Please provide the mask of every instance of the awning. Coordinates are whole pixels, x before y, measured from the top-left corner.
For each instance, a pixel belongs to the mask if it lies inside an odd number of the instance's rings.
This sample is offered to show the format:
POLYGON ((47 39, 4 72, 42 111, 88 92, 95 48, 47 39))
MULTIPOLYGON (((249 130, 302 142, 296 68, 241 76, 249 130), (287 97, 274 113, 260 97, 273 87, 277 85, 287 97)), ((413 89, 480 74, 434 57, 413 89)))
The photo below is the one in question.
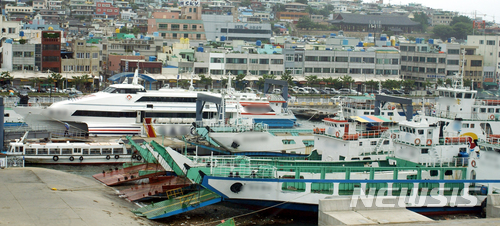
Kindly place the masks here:
POLYGON ((359 122, 370 123, 379 123, 388 122, 392 122, 392 121, 384 117, 380 116, 351 116, 350 118, 354 120, 359 122))
POLYGON ((493 82, 484 82, 483 85, 495 85, 493 86, 499 85, 497 83, 493 82))

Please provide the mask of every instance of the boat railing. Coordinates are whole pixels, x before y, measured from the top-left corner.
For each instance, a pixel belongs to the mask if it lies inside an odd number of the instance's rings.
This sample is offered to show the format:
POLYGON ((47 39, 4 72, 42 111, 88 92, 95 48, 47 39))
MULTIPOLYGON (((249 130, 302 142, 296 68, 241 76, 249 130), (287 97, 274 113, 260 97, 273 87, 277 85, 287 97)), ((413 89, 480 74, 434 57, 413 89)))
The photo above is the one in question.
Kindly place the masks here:
MULTIPOLYGON (((46 96, 31 96, 28 101, 28 103, 34 104, 37 103, 43 105, 49 105, 53 103, 65 100, 68 100, 68 97, 64 96, 44 97, 46 96)), ((20 98, 16 96, 4 96, 4 103, 5 105, 12 104, 13 107, 16 103, 19 103, 20 98)))
POLYGON ((453 156, 455 157, 447 158, 436 158, 434 157, 425 159, 422 163, 423 164, 428 167, 467 167, 468 165, 468 160, 475 157, 463 157, 453 156))
POLYGON ((220 164, 214 161, 206 163, 208 168, 210 166, 210 174, 213 176, 231 177, 252 178, 276 178, 277 173, 276 167, 268 165, 258 164, 246 164, 230 163, 220 164))
POLYGON ((25 160, 23 156, 11 156, 5 155, 4 157, 0 157, 0 169, 16 167, 24 167, 25 165, 25 160))

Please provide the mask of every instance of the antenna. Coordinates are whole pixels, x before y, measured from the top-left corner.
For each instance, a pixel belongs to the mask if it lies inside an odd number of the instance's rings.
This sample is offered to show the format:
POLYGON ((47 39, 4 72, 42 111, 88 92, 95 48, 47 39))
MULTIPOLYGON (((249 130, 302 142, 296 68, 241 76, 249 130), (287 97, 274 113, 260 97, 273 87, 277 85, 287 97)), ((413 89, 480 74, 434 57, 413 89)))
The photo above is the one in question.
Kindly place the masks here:
POLYGON ((137 85, 138 84, 139 70, 139 66, 135 71, 132 83, 133 85, 137 85))
POLYGON ((194 74, 194 69, 191 74, 191 77, 189 90, 192 91, 194 90, 193 82, 194 74))

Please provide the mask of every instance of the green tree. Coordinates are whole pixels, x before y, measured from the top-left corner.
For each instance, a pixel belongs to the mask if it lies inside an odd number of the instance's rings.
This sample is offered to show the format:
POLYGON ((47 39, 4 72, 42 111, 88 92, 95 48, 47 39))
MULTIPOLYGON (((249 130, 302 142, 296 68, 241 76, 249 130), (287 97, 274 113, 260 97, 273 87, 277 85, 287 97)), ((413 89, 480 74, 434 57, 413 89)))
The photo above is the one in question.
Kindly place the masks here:
POLYGON ((51 82, 49 83, 55 83, 55 87, 57 88, 61 88, 62 83, 64 80, 64 79, 60 73, 51 73, 51 75, 49 77, 51 82))
POLYGON ((420 23, 420 27, 424 32, 427 29, 428 25, 428 18, 426 14, 422 12, 414 14, 414 18, 412 20, 416 22, 420 23))
POLYGON ((244 0, 240 2, 240 6, 243 7, 247 7, 251 6, 251 1, 249 0, 244 0))
POLYGON ((120 28, 120 33, 128 34, 130 32, 128 28, 125 26, 124 26, 120 28))
POLYGON ((378 90, 379 81, 378 83, 378 81, 370 80, 368 82, 367 80, 365 84, 367 88, 367 90, 378 90))
POLYGON ((279 4, 275 4, 272 9, 274 13, 275 12, 281 12, 286 11, 286 9, 284 5, 285 4, 277 3, 279 4))
POLYGON ((437 83, 438 86, 443 86, 444 84, 444 80, 440 79, 438 79, 436 83, 437 83))
POLYGON ((441 40, 445 40, 448 38, 453 36, 454 35, 454 31, 452 27, 447 25, 437 25, 433 28, 432 32, 434 33, 433 37, 443 39, 441 40))
POLYGON ((138 27, 134 26, 130 31, 132 33, 135 35, 136 35, 140 33, 140 29, 138 27))
POLYGON ((295 85, 293 81, 293 76, 292 76, 290 71, 288 70, 281 76, 281 80, 283 81, 287 81, 288 85, 289 86, 293 86, 295 85))
POLYGON ((413 89, 416 85, 414 80, 404 80, 402 83, 403 88, 404 86, 405 91, 408 91, 413 90, 413 89))
POLYGON ((350 85, 355 82, 353 78, 352 77, 348 75, 345 75, 340 78, 342 85, 342 87, 345 87, 350 88, 350 85))
POLYGON ((211 85, 213 81, 213 79, 211 77, 207 76, 203 75, 205 74, 201 74, 199 75, 200 79, 200 83, 205 85, 205 89, 209 88, 208 87, 208 85, 211 85))
POLYGON ((296 25, 297 28, 306 29, 308 30, 315 27, 315 25, 313 21, 308 17, 305 16, 300 18, 296 25))
POLYGON ((452 79, 446 79, 446 85, 450 85, 451 87, 452 83, 452 79))
POLYGON ((13 80, 13 78, 10 74, 10 72, 6 71, 5 71, 0 74, 0 83, 3 85, 1 86, 6 85, 10 85, 12 80, 13 80))
POLYGON ((460 23, 457 23, 452 26, 453 30, 453 37, 457 38, 458 39, 466 39, 468 34, 469 35, 472 34, 473 30, 472 23, 458 22, 460 23))
POLYGON ((472 19, 466 16, 460 15, 462 16, 459 16, 453 17, 452 21, 450 22, 450 26, 452 26, 458 23, 465 23, 472 24, 472 19))
POLYGON ((89 75, 85 74, 86 75, 76 76, 72 76, 73 80, 73 82, 78 90, 85 91, 87 90, 86 84, 90 82, 88 81, 92 78, 89 75))
POLYGON ((178 84, 179 86, 180 87, 186 89, 188 89, 190 85, 190 81, 189 80, 185 80, 185 79, 183 80, 179 80, 178 84))
POLYGON ((463 86, 466 87, 472 87, 472 80, 468 79, 467 79, 463 81, 463 86))
POLYGON ((295 0, 296 3, 301 3, 307 5, 308 4, 308 0, 295 0))
POLYGON ((247 74, 243 74, 241 73, 237 75, 236 74, 235 80, 234 78, 237 87, 238 85, 239 87, 240 90, 243 89, 243 80, 245 79, 246 75, 247 74))
POLYGON ((41 79, 37 77, 33 78, 32 77, 29 81, 29 84, 34 88, 39 88, 39 87, 41 84, 41 79))
POLYGON ((306 76, 305 78, 307 82, 307 85, 312 87, 313 86, 318 82, 318 77, 315 75, 308 75, 310 76, 306 76))

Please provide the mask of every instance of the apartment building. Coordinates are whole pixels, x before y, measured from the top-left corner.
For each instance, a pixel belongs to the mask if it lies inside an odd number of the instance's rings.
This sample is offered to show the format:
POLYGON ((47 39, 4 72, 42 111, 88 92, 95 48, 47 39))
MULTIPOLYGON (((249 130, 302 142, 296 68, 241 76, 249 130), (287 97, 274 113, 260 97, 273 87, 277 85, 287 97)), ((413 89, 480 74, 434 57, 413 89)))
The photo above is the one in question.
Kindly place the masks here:
POLYGON ((196 63, 194 61, 194 70, 196 74, 206 74, 218 78, 229 73, 234 75, 241 74, 249 75, 255 77, 249 77, 250 80, 256 80, 257 76, 261 76, 265 74, 282 75, 284 70, 283 55, 279 54, 262 54, 240 53, 229 53, 207 52, 195 52, 196 63))
POLYGON ((206 40, 204 26, 201 14, 201 7, 193 6, 182 6, 180 14, 173 12, 157 12, 153 13, 153 18, 148 20, 148 34, 152 34, 156 32, 165 39, 173 39, 188 38, 192 40, 206 40))
POLYGON ((106 2, 97 2, 96 5, 95 14, 98 15, 105 15, 108 17, 116 17, 121 14, 120 13, 119 11, 120 11, 118 7, 113 7, 112 3, 106 2))
POLYGON ((442 25, 450 25, 451 22, 455 16, 458 16, 458 13, 454 12, 436 12, 430 17, 431 21, 431 26, 442 25))
POLYGON ((8 71, 35 71, 35 44, 21 44, 18 42, 4 42, 3 45, 2 58, 3 60, 2 69, 8 71))
POLYGON ((76 39, 72 41, 71 46, 66 51, 62 53, 61 65, 62 67, 62 72, 68 72, 87 73, 90 75, 99 75, 101 71, 101 62, 102 56, 99 46, 88 43, 83 39, 76 39))
POLYGON ((478 46, 476 54, 483 56, 484 60, 484 66, 491 67, 495 67, 495 74, 498 81, 498 74, 500 71, 500 35, 493 36, 475 35, 467 35, 467 45, 478 46))
POLYGON ((400 43, 401 57, 401 73, 403 79, 411 79, 416 81, 420 86, 427 81, 435 82, 439 79, 446 79, 446 76, 452 76, 459 72, 461 55, 460 44, 456 43, 445 43, 441 44, 423 43, 400 43))
POLYGON ((61 72, 61 31, 42 31, 42 36, 41 45, 42 49, 41 54, 41 64, 42 70, 44 73, 48 71, 57 73, 61 72))
POLYGON ((9 4, 5 6, 5 11, 10 14, 31 14, 35 11, 34 10, 32 6, 13 6, 9 4))
POLYGON ((95 3, 86 1, 87 0, 70 0, 69 7, 70 5, 71 15, 76 16, 86 16, 93 15, 95 11, 95 3))
POLYGON ((272 35, 271 24, 267 22, 257 23, 251 23, 233 22, 233 15, 215 15, 203 14, 202 17, 205 28, 206 39, 209 40, 214 41, 221 38, 223 35, 225 40, 236 40, 255 41, 259 40, 264 41, 269 41, 272 35))

